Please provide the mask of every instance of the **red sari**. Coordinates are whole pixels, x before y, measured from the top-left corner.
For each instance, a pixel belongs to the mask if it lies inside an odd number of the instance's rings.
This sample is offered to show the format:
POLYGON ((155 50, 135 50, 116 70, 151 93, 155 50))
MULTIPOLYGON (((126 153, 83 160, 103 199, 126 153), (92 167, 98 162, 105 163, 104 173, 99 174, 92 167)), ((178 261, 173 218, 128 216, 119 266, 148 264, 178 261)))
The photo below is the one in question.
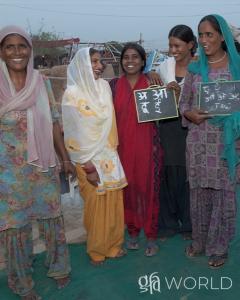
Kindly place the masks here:
POLYGON ((148 88, 148 84, 146 76, 141 74, 134 88, 132 89, 126 77, 122 76, 117 82, 116 85, 114 101, 117 123, 119 139, 119 153, 124 170, 128 181, 128 185, 125 189, 124 199, 125 219, 130 237, 137 237, 143 227, 147 239, 151 238, 156 239, 158 230, 159 197, 160 179, 160 175, 162 164, 162 151, 159 140, 157 129, 154 122, 138 123, 133 90, 148 88))

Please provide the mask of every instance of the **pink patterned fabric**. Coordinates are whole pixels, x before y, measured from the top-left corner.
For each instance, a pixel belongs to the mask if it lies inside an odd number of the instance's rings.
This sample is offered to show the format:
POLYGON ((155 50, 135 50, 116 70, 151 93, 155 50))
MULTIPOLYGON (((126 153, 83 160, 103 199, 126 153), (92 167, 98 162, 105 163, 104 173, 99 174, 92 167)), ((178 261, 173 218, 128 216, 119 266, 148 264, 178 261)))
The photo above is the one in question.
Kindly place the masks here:
MULTIPOLYGON (((235 185, 231 182, 226 161, 221 158, 221 155, 223 151, 222 130, 218 127, 211 124, 207 121, 202 122, 200 125, 196 125, 188 121, 183 115, 185 111, 193 109, 194 107, 198 107, 198 101, 199 93, 198 88, 201 81, 201 76, 197 74, 188 73, 185 78, 185 83, 182 92, 180 103, 180 111, 182 115, 182 125, 188 127, 188 134, 186 142, 187 145, 186 150, 186 156, 188 177, 191 189, 200 187, 203 188, 211 188, 219 190, 222 189, 226 191, 235 191, 235 185)), ((216 80, 219 78, 223 78, 227 80, 231 80, 231 75, 228 69, 219 69, 217 70, 210 70, 208 75, 211 80, 216 80)), ((237 170, 237 181, 240 182, 240 168, 238 165, 237 170)), ((238 141, 237 146, 238 152, 240 148, 240 144, 238 141)))
MULTIPOLYGON (((0 59, 0 118, 6 113, 12 111, 22 111, 27 110, 28 120, 27 128, 28 132, 28 163, 35 165, 43 171, 47 171, 49 167, 56 166, 52 132, 52 123, 47 92, 42 77, 38 71, 33 69, 33 50, 27 66, 27 74, 24 88, 17 92, 16 91, 9 75, 7 67, 4 61, 0 59)), ((30 38, 26 32, 15 26, 6 26, 0 32, 0 44, 5 37, 11 34, 17 34, 25 38, 32 49, 32 43, 30 38)))

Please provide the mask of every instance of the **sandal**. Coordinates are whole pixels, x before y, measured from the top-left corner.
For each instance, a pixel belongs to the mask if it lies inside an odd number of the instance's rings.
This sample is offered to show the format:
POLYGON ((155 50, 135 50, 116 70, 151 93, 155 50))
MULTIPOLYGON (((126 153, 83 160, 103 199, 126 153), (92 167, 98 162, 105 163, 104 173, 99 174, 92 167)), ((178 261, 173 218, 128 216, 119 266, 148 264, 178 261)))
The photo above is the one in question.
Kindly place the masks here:
POLYGON ((144 255, 148 257, 151 257, 156 255, 159 249, 159 248, 155 241, 148 241, 147 246, 145 250, 145 251, 144 255))
POLYGON ((121 249, 120 249, 114 258, 121 258, 127 254, 127 250, 123 248, 121 249))
POLYGON ((129 239, 126 243, 126 248, 130 250, 138 250, 139 248, 139 244, 137 240, 138 239, 133 238, 131 239, 129 239))
POLYGON ((186 256, 191 258, 192 257, 196 257, 202 255, 203 253, 204 252, 195 250, 192 244, 188 245, 185 249, 185 252, 186 256))
POLYGON ((21 300, 43 300, 41 299, 43 298, 38 295, 37 294, 34 290, 32 290, 24 296, 21 296, 21 300))
POLYGON ((229 254, 225 253, 221 255, 212 255, 209 257, 208 264, 210 268, 216 269, 222 267, 225 263, 228 257, 228 255, 229 254))
POLYGON ((55 279, 57 283, 57 287, 59 290, 65 288, 70 282, 70 278, 69 276, 65 276, 67 277, 56 279, 55 279))
POLYGON ((192 240, 192 233, 190 232, 183 232, 181 233, 183 240, 192 240))

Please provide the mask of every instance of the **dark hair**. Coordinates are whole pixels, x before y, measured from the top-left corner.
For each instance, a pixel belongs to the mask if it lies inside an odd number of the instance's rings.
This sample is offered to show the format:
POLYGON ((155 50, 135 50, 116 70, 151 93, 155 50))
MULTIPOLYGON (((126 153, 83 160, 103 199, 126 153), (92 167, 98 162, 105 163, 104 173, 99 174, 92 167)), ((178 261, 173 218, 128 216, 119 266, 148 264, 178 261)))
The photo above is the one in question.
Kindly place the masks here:
POLYGON ((123 72, 124 70, 122 63, 123 57, 125 53, 128 49, 133 49, 137 51, 144 63, 141 69, 141 71, 143 71, 146 65, 146 53, 144 49, 141 45, 138 44, 133 42, 128 42, 130 43, 126 43, 122 50, 120 58, 120 62, 123 72))
POLYGON ((238 41, 234 40, 235 46, 238 53, 240 53, 240 43, 238 41))
MULTIPOLYGON (((222 32, 219 24, 216 18, 212 15, 208 15, 204 17, 200 20, 198 27, 198 31, 199 29, 199 28, 202 22, 209 21, 207 22, 211 23, 212 27, 221 35, 222 35, 222 32)), ((227 51, 227 47, 225 41, 223 41, 222 44, 222 49, 226 51, 227 51)))
POLYGON ((91 57, 96 53, 100 53, 97 49, 91 48, 90 47, 89 52, 90 57, 91 57))
POLYGON ((177 38, 187 43, 192 42, 193 42, 193 46, 191 50, 191 54, 193 57, 196 52, 197 46, 198 48, 197 40, 191 28, 186 25, 184 25, 180 24, 182 25, 177 25, 173 27, 170 31, 168 35, 168 38, 173 37, 177 38))

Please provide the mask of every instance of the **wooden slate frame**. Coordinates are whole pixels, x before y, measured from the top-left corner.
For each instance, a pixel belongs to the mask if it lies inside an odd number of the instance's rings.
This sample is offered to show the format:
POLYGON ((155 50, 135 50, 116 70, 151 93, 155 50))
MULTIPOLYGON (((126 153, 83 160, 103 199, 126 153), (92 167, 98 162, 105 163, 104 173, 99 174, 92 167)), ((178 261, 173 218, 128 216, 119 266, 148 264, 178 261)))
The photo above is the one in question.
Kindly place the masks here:
MULTIPOLYGON (((134 93, 135 102, 137 114, 138 121, 139 123, 166 119, 175 118, 179 116, 177 103, 174 91, 170 89, 168 90, 164 87, 160 86, 156 86, 154 87, 150 87, 146 89, 135 90, 134 93), (155 89, 156 90, 157 90, 165 95, 167 94, 167 96, 171 95, 172 105, 173 110, 174 108, 174 112, 170 115, 159 117, 159 112, 155 112, 151 110, 151 115, 149 112, 149 118, 145 119, 141 117, 139 110, 139 106, 138 93, 140 92, 144 92, 146 96, 145 100, 149 101, 156 101, 152 98, 154 97, 149 97, 155 89)), ((166 97, 164 97, 164 99, 169 99, 166 97)), ((153 105, 153 102, 150 104, 153 105)), ((151 96, 155 96, 157 95, 153 95, 151 96)))
MULTIPOLYGON (((218 80, 213 82, 203 83, 201 82, 199 85, 199 94, 198 103, 199 109, 201 109, 208 112, 210 114, 208 115, 216 116, 220 116, 229 115, 234 112, 236 111, 240 111, 240 81, 239 80, 235 81, 218 80), (233 99, 229 98, 228 94, 226 94, 226 96, 222 94, 222 95, 219 94, 220 98, 221 96, 223 97, 224 96, 228 102, 222 103, 220 102, 225 100, 217 99, 219 101, 217 102, 212 101, 212 103, 219 103, 223 106, 220 112, 220 108, 217 110, 211 112, 211 110, 206 109, 206 106, 201 105, 201 101, 203 101, 202 96, 203 98, 203 88, 206 86, 212 86, 214 85, 219 85, 223 87, 224 86, 229 85, 232 87, 233 85, 238 86, 236 92, 239 93, 238 97, 237 98, 237 94, 233 95, 231 91, 230 95, 235 98, 233 99), (236 101, 237 99, 237 104, 235 104, 235 107, 231 109, 227 109, 231 103, 235 103, 232 101, 236 101), (223 110, 224 104, 227 110, 225 113, 223 110), (235 108, 239 107, 239 109, 235 108)), ((222 89, 221 87, 221 92, 223 92, 222 89)), ((217 94, 217 90, 216 92, 215 96, 217 94)), ((212 93, 209 97, 211 97, 212 93)))

